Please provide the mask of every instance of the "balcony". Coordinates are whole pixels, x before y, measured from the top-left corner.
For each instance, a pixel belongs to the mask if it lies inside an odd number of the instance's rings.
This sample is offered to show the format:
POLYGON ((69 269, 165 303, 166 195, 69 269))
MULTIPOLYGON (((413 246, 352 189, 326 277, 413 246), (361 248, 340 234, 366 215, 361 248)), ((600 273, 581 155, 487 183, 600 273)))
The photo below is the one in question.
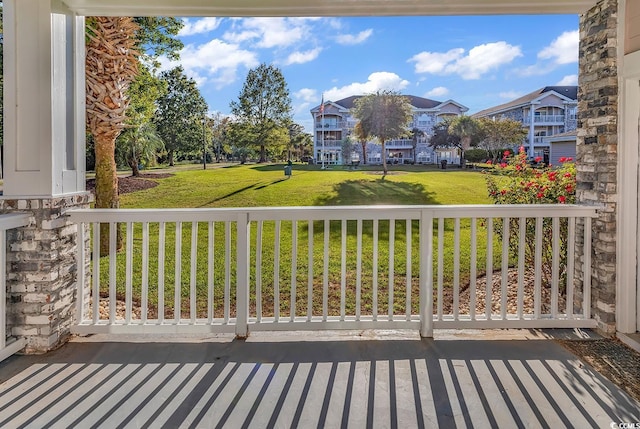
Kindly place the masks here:
POLYGON ((388 149, 412 149, 413 147, 413 141, 409 139, 403 139, 401 140, 392 140, 385 143, 385 147, 388 149))
MULTIPOLYGON (((565 123, 565 115, 534 115, 534 125, 561 125, 565 123)), ((527 125, 531 123, 531 117, 526 115, 523 119, 523 123, 527 125)))
POLYGON ((345 121, 329 122, 325 122, 323 125, 323 123, 319 121, 315 123, 315 128, 317 131, 326 130, 342 130, 345 126, 346 125, 345 121))

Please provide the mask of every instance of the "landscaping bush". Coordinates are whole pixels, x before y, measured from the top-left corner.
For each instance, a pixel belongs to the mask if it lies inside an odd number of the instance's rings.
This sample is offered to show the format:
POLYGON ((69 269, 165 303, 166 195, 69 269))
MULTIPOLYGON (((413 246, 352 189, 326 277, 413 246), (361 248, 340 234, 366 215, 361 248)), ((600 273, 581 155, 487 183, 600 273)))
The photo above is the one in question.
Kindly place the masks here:
POLYGON ((470 149, 466 151, 465 152, 465 159, 469 162, 483 162, 489 158, 489 154, 487 150, 483 149, 475 148, 477 149, 470 149))
MULTIPOLYGON (((526 152, 522 148, 519 153, 514 156, 510 156, 510 152, 505 151, 502 161, 486 177, 489 196, 495 204, 569 204, 575 202, 576 177, 576 169, 572 158, 560 158, 561 165, 554 168, 546 168, 532 167, 527 160, 526 152)), ((543 280, 547 285, 551 282, 552 268, 553 238, 552 218, 545 218, 543 222, 542 239, 542 264, 543 280)), ((526 220, 525 261, 530 266, 534 266, 535 238, 535 219, 531 218, 526 220)), ((568 219, 560 219, 560 269, 559 278, 564 280, 566 272, 568 229, 568 219)), ((509 240, 510 249, 513 256, 517 255, 519 244, 519 219, 510 219, 509 240)), ((503 230, 501 221, 496 221, 495 230, 500 235, 503 230)), ((561 280, 561 287, 565 284, 561 280)), ((536 162, 541 161, 536 157, 536 162)))

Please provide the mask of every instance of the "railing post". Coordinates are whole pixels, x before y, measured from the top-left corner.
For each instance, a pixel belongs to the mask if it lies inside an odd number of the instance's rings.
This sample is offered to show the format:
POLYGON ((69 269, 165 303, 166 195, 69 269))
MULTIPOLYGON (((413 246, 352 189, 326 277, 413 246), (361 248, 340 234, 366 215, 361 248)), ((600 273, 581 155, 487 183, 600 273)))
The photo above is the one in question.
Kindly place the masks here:
POLYGON ((250 272, 249 250, 250 242, 250 224, 248 212, 242 212, 238 214, 237 223, 237 237, 236 286, 236 337, 245 339, 248 335, 248 318, 249 296, 250 272))
POLYGON ((84 319, 85 313, 84 301, 85 301, 84 291, 86 275, 85 264, 85 224, 81 222, 77 222, 77 257, 76 261, 77 269, 77 280, 76 324, 82 323, 84 319))
POLYGON ((419 244, 420 248, 420 254, 419 258, 420 264, 420 294, 419 298, 420 314, 420 333, 421 337, 433 337, 433 211, 423 209, 421 213, 419 231, 420 240, 419 244))

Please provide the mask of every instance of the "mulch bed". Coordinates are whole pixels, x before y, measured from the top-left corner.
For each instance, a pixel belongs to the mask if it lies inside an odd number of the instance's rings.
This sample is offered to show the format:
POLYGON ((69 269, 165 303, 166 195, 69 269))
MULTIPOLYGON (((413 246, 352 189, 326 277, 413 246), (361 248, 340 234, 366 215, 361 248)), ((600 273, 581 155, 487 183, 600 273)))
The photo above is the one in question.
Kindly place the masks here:
MULTIPOLYGON (((119 194, 125 194, 152 188, 158 185, 157 181, 148 179, 161 179, 173 176, 171 173, 142 173, 137 177, 130 176, 118 178, 118 186, 119 194)), ((95 192, 95 179, 88 179, 86 182, 87 191, 95 192)))
POLYGON ((617 339, 610 339, 604 338, 593 340, 556 340, 565 348, 577 356, 584 362, 592 367, 598 372, 622 389, 635 399, 640 402, 640 354, 617 339))

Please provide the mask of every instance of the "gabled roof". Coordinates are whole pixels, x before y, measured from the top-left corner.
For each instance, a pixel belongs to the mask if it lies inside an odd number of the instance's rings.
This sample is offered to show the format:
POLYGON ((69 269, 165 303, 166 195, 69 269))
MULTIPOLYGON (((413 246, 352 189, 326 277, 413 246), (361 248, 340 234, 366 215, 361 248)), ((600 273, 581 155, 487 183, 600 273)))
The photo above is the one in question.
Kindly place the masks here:
MULTIPOLYGON (((468 110, 468 108, 452 100, 449 100, 442 102, 412 95, 404 95, 409 99, 410 103, 414 108, 421 109, 431 109, 448 104, 453 104, 461 108, 462 112, 468 110)), ((358 95, 356 96, 352 96, 333 102, 329 101, 324 104, 330 103, 348 110, 353 108, 356 100, 362 97, 362 95, 358 95)), ((313 112, 319 111, 320 105, 319 105, 310 110, 313 112)))
POLYGON ((523 96, 509 102, 480 111, 472 115, 474 117, 483 117, 495 113, 497 113, 521 106, 526 105, 539 98, 544 98, 543 95, 547 95, 553 93, 569 101, 577 101, 577 96, 578 86, 547 86, 523 96))

